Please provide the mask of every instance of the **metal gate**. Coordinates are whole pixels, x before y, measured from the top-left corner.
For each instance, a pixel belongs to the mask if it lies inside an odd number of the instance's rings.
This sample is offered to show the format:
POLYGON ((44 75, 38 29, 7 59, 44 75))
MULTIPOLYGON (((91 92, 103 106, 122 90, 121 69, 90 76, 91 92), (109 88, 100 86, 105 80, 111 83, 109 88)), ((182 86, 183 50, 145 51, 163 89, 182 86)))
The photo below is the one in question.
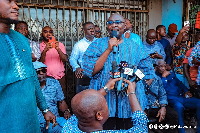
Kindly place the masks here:
MULTIPOLYGON (((137 34, 144 40, 145 35, 148 29, 148 11, 147 7, 148 3, 148 0, 18 0, 18 5, 20 8, 20 14, 19 19, 27 22, 29 26, 29 39, 40 42, 40 36, 42 28, 47 25, 53 28, 54 32, 54 36, 61 42, 65 45, 66 49, 68 55, 70 55, 73 47, 76 42, 83 38, 82 25, 85 21, 90 21, 99 26, 102 31, 102 36, 107 36, 106 26, 106 22, 109 17, 112 13, 118 12, 125 17, 130 19, 133 25, 133 32, 137 34)), ((71 67, 69 63, 66 63, 67 87, 67 91, 68 95, 67 99, 69 102, 74 95, 75 93, 75 78, 71 67)))

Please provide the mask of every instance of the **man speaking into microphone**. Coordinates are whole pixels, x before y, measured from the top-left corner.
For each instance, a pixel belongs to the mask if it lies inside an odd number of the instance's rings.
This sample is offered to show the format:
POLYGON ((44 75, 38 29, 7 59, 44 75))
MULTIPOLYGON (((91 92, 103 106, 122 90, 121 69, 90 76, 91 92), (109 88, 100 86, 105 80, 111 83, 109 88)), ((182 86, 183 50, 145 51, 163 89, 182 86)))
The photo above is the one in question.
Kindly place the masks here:
MULTIPOLYGON (((89 88, 98 90, 104 87, 105 91, 108 93, 105 97, 109 108, 109 118, 104 125, 104 130, 113 129, 127 129, 133 126, 130 118, 131 114, 131 110, 128 98, 127 96, 122 94, 116 95, 115 90, 108 91, 107 87, 105 85, 108 81, 110 77, 110 72, 112 69, 112 61, 116 61, 118 65, 121 61, 126 61, 128 64, 137 66, 139 70, 143 68, 145 76, 144 79, 152 79, 155 74, 154 69, 149 57, 144 50, 142 44, 140 37, 137 35, 135 35, 135 41, 132 39, 126 38, 122 36, 126 27, 124 21, 125 23, 124 17, 116 13, 111 15, 107 21, 107 29, 110 36, 97 39, 92 43, 90 45, 83 55, 83 65, 84 73, 90 77, 91 79, 89 88), (113 36, 113 31, 117 31, 117 36, 113 36), (114 46, 116 46, 117 51, 113 51, 114 46), (116 103, 116 98, 118 102, 116 103)), ((144 92, 144 86, 140 80, 136 85, 136 91, 138 90, 144 92)), ((140 101, 144 101, 144 97, 136 95, 142 107, 144 105, 140 101)))

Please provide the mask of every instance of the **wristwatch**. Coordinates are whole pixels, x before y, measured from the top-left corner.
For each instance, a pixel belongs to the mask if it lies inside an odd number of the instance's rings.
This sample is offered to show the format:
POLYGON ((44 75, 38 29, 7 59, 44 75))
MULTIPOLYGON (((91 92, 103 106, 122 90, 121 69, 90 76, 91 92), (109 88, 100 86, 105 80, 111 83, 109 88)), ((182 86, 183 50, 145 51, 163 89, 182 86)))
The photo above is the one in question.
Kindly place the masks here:
POLYGON ((168 105, 164 104, 162 105, 160 106, 162 107, 166 107, 168 105))
POLYGON ((103 88, 107 94, 109 91, 109 90, 105 85, 103 88))
POLYGON ((43 115, 44 114, 48 112, 49 111, 51 110, 48 108, 42 111, 43 115))

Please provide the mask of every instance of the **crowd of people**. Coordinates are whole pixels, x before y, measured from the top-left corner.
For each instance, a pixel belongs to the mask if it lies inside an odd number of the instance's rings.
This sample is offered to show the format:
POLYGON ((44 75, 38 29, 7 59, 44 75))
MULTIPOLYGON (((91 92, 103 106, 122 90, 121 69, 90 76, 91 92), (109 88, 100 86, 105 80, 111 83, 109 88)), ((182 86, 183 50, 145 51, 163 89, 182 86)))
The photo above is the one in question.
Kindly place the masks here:
POLYGON ((0 55, 1 58, 0 69, 1 74, 0 79, 0 115, 1 119, 0 124, 0 131, 4 133, 10 132, 29 133, 72 133, 95 132, 103 133, 107 132, 112 133, 112 132, 143 133, 148 132, 148 125, 153 117, 156 121, 153 123, 167 125, 171 128, 162 129, 162 132, 183 133, 185 132, 184 126, 185 110, 192 110, 192 117, 197 118, 197 132, 200 133, 200 45, 200 34, 193 35, 196 43, 193 48, 188 36, 189 25, 184 26, 179 32, 177 29, 177 25, 173 23, 169 25, 167 35, 165 25, 159 25, 153 29, 149 29, 146 34, 146 39, 142 42, 139 36, 133 32, 131 21, 117 13, 112 14, 107 21, 107 31, 110 36, 102 37, 100 27, 90 22, 86 22, 82 24, 82 29, 84 34, 84 38, 77 42, 74 46, 70 57, 67 56, 64 44, 55 40, 49 41, 54 37, 52 28, 48 26, 43 27, 41 34, 42 41, 40 44, 29 39, 28 24, 23 21, 18 21, 18 12, 19 8, 16 0, 12 0, 8 1, 0 0, 0 44, 2 45, 0 55), (76 79, 76 94, 71 101, 71 109, 65 101, 66 94, 65 64, 68 60, 75 73, 76 79), (143 76, 141 79, 134 71, 135 79, 123 78, 123 73, 130 69, 119 70, 121 62, 125 62, 130 66, 135 66, 134 68, 140 71, 143 76), (11 29, 11 24, 15 24, 14 30, 11 29), (118 90, 115 88, 123 88, 127 87, 123 90, 118 90), (111 76, 112 71, 115 76, 111 76), (122 73, 115 77, 119 72, 120 72, 122 73))

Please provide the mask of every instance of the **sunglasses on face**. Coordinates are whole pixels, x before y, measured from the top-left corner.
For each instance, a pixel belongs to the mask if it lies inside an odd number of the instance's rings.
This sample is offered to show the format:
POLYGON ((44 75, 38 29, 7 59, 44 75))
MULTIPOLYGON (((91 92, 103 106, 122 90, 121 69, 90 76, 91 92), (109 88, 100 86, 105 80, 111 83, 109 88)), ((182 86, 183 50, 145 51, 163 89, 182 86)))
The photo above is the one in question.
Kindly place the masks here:
POLYGON ((40 74, 40 71, 43 71, 41 72, 46 73, 47 69, 45 68, 38 68, 40 69, 36 69, 36 73, 39 74, 40 74))
POLYGON ((118 25, 122 23, 125 23, 120 20, 115 20, 117 21, 107 21, 107 25, 112 25, 114 23, 118 25))
POLYGON ((44 30, 43 33, 49 33, 47 32, 52 33, 53 33, 53 30, 48 30, 50 31, 44 30))
POLYGON ((101 31, 100 30, 96 31, 95 29, 95 32, 101 33, 101 31))

